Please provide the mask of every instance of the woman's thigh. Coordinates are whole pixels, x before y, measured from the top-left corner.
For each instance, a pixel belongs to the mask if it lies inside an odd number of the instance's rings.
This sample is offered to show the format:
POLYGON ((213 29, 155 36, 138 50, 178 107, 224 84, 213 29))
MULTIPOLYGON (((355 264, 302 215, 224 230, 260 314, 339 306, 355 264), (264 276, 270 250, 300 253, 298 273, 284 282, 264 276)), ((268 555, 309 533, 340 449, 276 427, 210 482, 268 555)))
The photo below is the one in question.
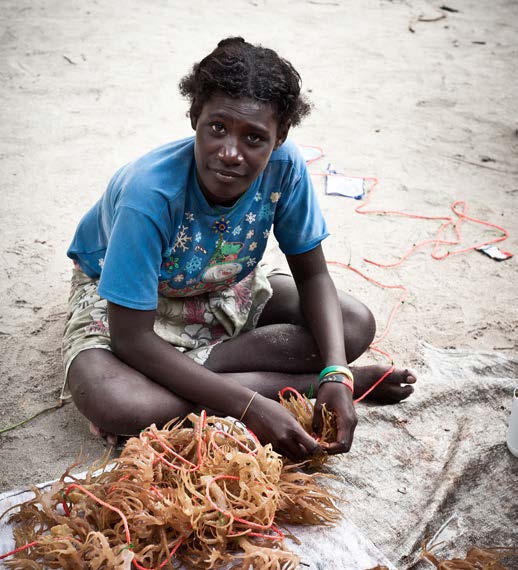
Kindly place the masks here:
POLYGON ((123 435, 137 435, 139 431, 152 423, 162 425, 176 417, 182 417, 194 410, 195 406, 179 397, 122 362, 109 350, 95 348, 82 351, 73 361, 68 371, 68 383, 72 397, 79 411, 97 426, 108 433, 123 435))
MULTIPOLYGON (((375 320, 370 310, 360 301, 348 294, 337 290, 344 324, 344 340, 349 362, 356 360, 368 347, 373 340, 376 328, 375 320)), ((301 308, 299 296, 293 277, 285 275, 275 275, 269 278, 273 291, 273 295, 266 305, 258 322, 258 327, 283 323, 309 328, 301 308)))
MULTIPOLYGON (((223 372, 272 371, 293 374, 316 373, 323 367, 317 346, 301 310, 299 297, 293 277, 283 275, 276 275, 269 278, 274 293, 263 310, 256 329, 214 346, 205 365, 213 370, 223 372)), ((368 347, 372 341, 375 331, 375 320, 368 308, 354 297, 338 291, 344 323, 344 342, 349 362, 356 360, 368 347)))

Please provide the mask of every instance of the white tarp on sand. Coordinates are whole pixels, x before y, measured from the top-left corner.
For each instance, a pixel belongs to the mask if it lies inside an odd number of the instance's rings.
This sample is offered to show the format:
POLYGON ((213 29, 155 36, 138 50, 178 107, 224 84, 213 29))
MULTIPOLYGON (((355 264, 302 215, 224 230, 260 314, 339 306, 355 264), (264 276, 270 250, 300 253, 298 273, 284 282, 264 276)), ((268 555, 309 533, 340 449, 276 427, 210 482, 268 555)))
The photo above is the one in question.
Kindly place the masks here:
MULTIPOLYGON (((360 417, 353 448, 349 454, 329 461, 329 469, 337 478, 332 484, 333 490, 347 502, 344 506, 345 519, 335 529, 311 528, 293 528, 294 533, 301 541, 302 545, 289 544, 312 569, 341 569, 364 570, 380 564, 407 570, 430 565, 418 560, 422 543, 431 538, 452 513, 458 515, 441 536, 445 544, 440 552, 460 556, 473 544, 480 546, 518 546, 518 459, 510 454, 504 442, 514 386, 518 383, 518 361, 496 353, 473 353, 435 349, 427 344, 423 349, 423 367, 419 372, 419 385, 414 395, 403 404, 394 406, 361 405, 358 409, 360 417), (380 551, 396 564, 391 566, 380 551)), ((4 494, 0 499, 1 513, 14 500, 19 503, 24 496, 4 494)), ((0 534, 0 553, 12 547, 5 525, 0 534)))

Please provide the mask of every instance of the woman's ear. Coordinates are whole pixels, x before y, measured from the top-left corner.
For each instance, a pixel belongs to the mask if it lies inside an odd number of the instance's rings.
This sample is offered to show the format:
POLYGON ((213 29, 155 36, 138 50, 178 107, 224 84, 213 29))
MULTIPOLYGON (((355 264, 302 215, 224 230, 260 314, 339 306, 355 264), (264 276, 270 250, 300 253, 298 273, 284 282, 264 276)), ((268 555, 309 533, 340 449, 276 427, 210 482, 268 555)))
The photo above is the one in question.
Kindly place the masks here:
POLYGON ((276 141, 274 146, 274 150, 277 150, 285 141, 288 135, 289 130, 290 128, 290 124, 288 124, 282 127, 279 127, 277 136, 276 141))
POLYGON ((197 104, 196 98, 194 97, 191 103, 191 105, 189 111, 189 116, 191 124, 192 129, 196 131, 197 123, 199 118, 200 110, 197 104))

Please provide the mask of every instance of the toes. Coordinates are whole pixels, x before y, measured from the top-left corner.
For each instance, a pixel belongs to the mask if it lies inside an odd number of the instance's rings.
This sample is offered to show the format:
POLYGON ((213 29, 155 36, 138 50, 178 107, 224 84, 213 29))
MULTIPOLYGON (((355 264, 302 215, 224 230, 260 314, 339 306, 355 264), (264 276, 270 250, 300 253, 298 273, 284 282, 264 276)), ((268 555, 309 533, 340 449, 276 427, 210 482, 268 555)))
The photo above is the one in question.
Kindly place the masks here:
POLYGON ((91 422, 90 422, 89 426, 89 430, 92 435, 99 438, 103 437, 103 433, 101 429, 97 426, 91 422))
POLYGON ((108 444, 109 445, 113 447, 117 446, 118 440, 118 436, 113 434, 110 434, 106 436, 106 440, 108 444))
POLYGON ((397 403, 407 398, 412 394, 414 390, 413 386, 408 385, 402 386, 387 385, 385 393, 383 395, 379 394, 378 401, 385 403, 392 404, 397 403))
POLYGON ((406 385, 406 386, 401 387, 399 394, 400 394, 400 400, 402 400, 408 398, 414 391, 414 387, 410 385, 406 385))
POLYGON ((105 438, 108 445, 115 447, 118 442, 118 436, 113 434, 108 434, 100 428, 91 422, 90 422, 89 426, 89 430, 92 435, 98 438, 105 438))
POLYGON ((411 371, 407 369, 401 370, 397 369, 388 376, 387 381, 392 384, 414 384, 416 381, 416 374, 411 371))
POLYGON ((387 404, 397 403, 409 397, 414 391, 413 385, 417 380, 417 376, 414 372, 407 369, 396 369, 385 377, 387 370, 387 366, 375 365, 370 367, 360 368, 355 370, 358 376, 358 394, 355 387, 355 397, 361 397, 363 393, 367 390, 378 380, 384 376, 383 382, 370 393, 365 398, 387 404))
POLYGON ((417 377, 416 376, 413 372, 409 371, 405 371, 407 372, 405 383, 410 384, 412 384, 416 382, 417 381, 417 377))
POLYGON ((395 404, 409 397, 414 391, 414 387, 410 385, 402 386, 398 384, 388 384, 382 385, 374 391, 370 399, 383 404, 395 404))

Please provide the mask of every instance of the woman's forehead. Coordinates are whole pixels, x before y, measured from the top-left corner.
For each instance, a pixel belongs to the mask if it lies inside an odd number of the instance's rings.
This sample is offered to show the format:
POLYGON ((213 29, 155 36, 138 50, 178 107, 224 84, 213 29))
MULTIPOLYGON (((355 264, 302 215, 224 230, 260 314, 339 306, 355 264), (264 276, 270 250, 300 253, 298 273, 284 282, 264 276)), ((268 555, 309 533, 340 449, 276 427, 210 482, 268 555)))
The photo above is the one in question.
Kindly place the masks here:
POLYGON ((259 126, 270 128, 272 125, 277 126, 277 119, 273 107, 270 103, 260 101, 253 98, 233 98, 223 95, 213 95, 203 106, 201 114, 208 118, 218 118, 255 123, 259 126))

